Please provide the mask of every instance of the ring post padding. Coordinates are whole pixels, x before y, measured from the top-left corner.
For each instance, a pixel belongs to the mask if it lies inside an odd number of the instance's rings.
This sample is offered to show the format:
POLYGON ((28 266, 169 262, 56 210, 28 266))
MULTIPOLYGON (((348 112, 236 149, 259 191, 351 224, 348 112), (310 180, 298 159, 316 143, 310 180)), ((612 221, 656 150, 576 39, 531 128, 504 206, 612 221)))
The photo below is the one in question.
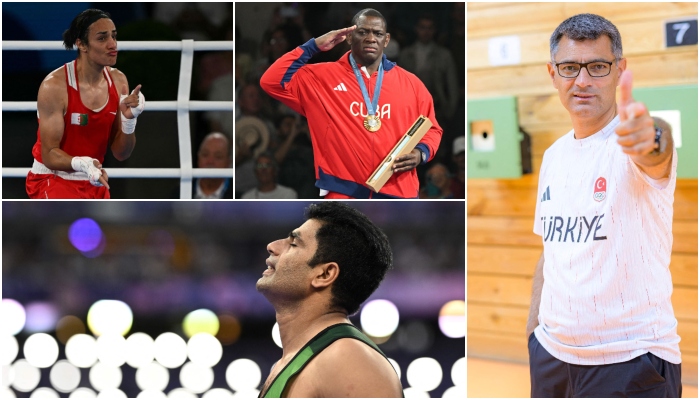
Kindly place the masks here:
POLYGON ((188 39, 182 41, 182 49, 180 67, 180 73, 177 98, 177 114, 178 134, 181 175, 180 199, 192 199, 192 169, 191 142, 189 112, 189 105, 194 49, 194 40, 188 39))

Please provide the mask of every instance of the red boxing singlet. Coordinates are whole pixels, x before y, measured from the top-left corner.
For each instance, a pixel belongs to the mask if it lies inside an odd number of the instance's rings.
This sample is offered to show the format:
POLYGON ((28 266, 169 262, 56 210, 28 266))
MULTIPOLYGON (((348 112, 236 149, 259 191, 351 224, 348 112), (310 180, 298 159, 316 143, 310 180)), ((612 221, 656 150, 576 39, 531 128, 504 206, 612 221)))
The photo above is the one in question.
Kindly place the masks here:
MULTIPOLYGON (((68 96, 68 103, 64 119, 64 131, 60 146, 61 150, 72 156, 88 156, 96 159, 103 163, 114 121, 118 112, 120 97, 107 67, 104 68, 103 72, 108 84, 108 92, 109 96, 106 106, 98 112, 93 111, 85 106, 81 100, 76 69, 76 60, 65 64, 66 79, 68 96)), ((35 159, 42 163, 40 133, 38 128, 37 133, 37 141, 32 149, 32 153, 35 159)))

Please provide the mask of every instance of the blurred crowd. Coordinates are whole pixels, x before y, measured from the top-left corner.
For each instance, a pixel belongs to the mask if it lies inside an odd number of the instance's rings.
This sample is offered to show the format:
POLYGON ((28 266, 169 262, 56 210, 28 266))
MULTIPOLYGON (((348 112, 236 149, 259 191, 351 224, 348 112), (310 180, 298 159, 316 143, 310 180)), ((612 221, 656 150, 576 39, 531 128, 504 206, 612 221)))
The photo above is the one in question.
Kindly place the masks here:
MULTIPOLYGON (((387 58, 420 78, 432 95, 437 119, 443 130, 441 145, 435 157, 430 163, 417 167, 421 186, 420 197, 429 199, 450 198, 464 198, 465 161, 465 3, 343 3, 298 3, 236 4, 235 65, 235 192, 236 198, 303 198, 310 199, 319 198, 319 192, 315 185, 313 153, 307 122, 303 117, 261 91, 259 79, 276 59, 312 38, 320 36, 332 30, 350 26, 352 17, 361 9, 369 7, 377 9, 386 17, 391 40, 385 51, 387 58)), ((309 63, 337 61, 350 47, 344 42, 329 51, 314 56, 309 63)))

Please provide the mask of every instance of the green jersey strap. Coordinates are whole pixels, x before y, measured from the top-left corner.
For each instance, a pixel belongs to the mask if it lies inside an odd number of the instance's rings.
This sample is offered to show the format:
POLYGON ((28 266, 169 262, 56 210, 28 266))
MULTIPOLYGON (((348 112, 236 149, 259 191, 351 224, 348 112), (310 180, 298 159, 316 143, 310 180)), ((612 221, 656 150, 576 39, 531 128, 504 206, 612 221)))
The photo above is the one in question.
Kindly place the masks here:
POLYGON ((331 344, 337 340, 343 338, 353 338, 361 341, 371 347, 386 358, 377 345, 355 327, 351 324, 341 323, 329 327, 320 332, 305 345, 284 368, 276 377, 266 392, 258 397, 265 398, 280 398, 283 394, 289 380, 300 372, 314 357, 331 344))

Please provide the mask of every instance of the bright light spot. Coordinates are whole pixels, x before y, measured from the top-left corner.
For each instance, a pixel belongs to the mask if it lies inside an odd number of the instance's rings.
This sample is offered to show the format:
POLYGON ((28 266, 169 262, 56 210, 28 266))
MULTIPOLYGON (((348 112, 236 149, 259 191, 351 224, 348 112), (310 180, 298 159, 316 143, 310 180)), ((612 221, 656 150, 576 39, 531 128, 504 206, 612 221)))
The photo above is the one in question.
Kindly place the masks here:
POLYGON ((99 362, 91 367, 89 374, 89 380, 93 388, 100 392, 110 389, 118 388, 121 384, 122 380, 122 372, 119 367, 109 366, 99 362))
POLYGON ((398 363, 394 360, 390 358, 388 359, 391 364, 396 372, 399 379, 400 381, 401 377, 401 369, 398 363))
POLYGON ((456 398, 465 399, 467 396, 466 390, 466 386, 456 387, 458 386, 454 386, 449 388, 444 392, 442 398, 456 398))
POLYGON ((0 310, 0 316, 2 316, 2 331, 13 336, 21 332, 24 327, 26 320, 26 315, 24 307, 18 302, 12 299, 3 299, 0 310))
POLYGON ((70 241, 76 249, 82 252, 90 252, 98 248, 103 238, 103 234, 101 229, 97 223, 93 220, 88 218, 77 219, 70 227, 68 234, 70 241))
POLYGON ((8 366, 12 364, 16 358, 18 354, 19 348, 18 343, 15 337, 6 333, 2 333, 0 336, 0 348, 3 350, 0 353, 1 366, 8 366))
POLYGON ((411 387, 423 391, 428 392, 433 390, 439 386, 442 380, 442 369, 439 363, 434 358, 422 357, 424 358, 419 358, 410 363, 407 369, 406 375, 408 383, 411 387))
POLYGON ((8 399, 12 398, 12 399, 16 398, 15 394, 14 393, 11 389, 7 388, 4 388, 0 389, 0 398, 4 399, 8 399))
POLYGON ((211 368, 198 365, 188 361, 182 368, 180 372, 180 382, 184 388, 194 393, 202 393, 211 388, 214 380, 214 373, 211 368))
POLYGON ((119 389, 115 388, 109 388, 99 392, 96 398, 99 399, 124 399, 128 398, 124 392, 119 389))
POLYGON ((462 357, 455 362, 451 370, 451 378, 454 385, 458 387, 466 387, 466 358, 462 357))
POLYGON ((138 368, 146 365, 152 362, 154 358, 155 348, 154 340, 147 334, 138 332, 131 335, 126 339, 126 361, 132 368, 138 368))
MULTIPOLYGON (((233 393, 225 389, 221 388, 216 388, 208 391, 203 394, 201 398, 204 399, 233 399, 233 393)), ((254 397, 249 397, 252 398, 254 397)))
POLYGON ((171 399, 193 399, 197 398, 197 396, 189 391, 183 388, 176 388, 168 393, 168 398, 171 399))
POLYGON ((190 360, 195 363, 205 367, 213 367, 220 361, 223 351, 221 344, 215 337, 208 333, 198 333, 191 337, 187 344, 188 350, 188 355, 190 360))
POLYGON ((31 392, 39 383, 41 376, 40 370, 23 359, 20 359, 13 364, 14 376, 12 387, 17 390, 23 392, 31 392))
POLYGON ((73 335, 86 333, 85 326, 83 322, 78 318, 72 315, 67 315, 60 319, 57 324, 56 329, 56 334, 57 338, 64 346, 67 342, 73 335))
POLYGON ((161 364, 167 368, 176 368, 182 365, 187 360, 187 345, 181 337, 174 333, 170 332, 166 332, 158 336, 155 341, 155 359, 161 364))
POLYGON ((75 390, 78 386, 80 382, 81 376, 79 369, 67 361, 65 360, 60 360, 51 368, 50 375, 50 381, 52 386, 57 390, 63 393, 69 393, 75 390))
POLYGON ((74 365, 81 368, 88 368, 94 365, 97 361, 97 344, 95 339, 93 336, 85 334, 78 334, 71 337, 68 341, 65 348, 66 358, 74 365))
POLYGON ((254 389, 245 389, 247 390, 238 391, 233 395, 233 399, 250 399, 259 397, 260 391, 254 389))
POLYGON ((461 300, 455 300, 447 303, 441 308, 438 321, 440 329, 444 335, 450 338, 461 338, 465 337, 466 331, 465 306, 465 302, 461 300))
POLYGON ((49 367, 55 363, 58 357, 59 348, 55 339, 50 335, 43 333, 37 333, 32 335, 25 341, 24 348, 24 356, 29 363, 39 368, 45 368, 49 367))
POLYGON ((260 368, 256 362, 249 359, 238 359, 229 364, 226 370, 226 381, 231 388, 237 392, 245 390, 249 390, 257 388, 260 383, 262 377, 260 368))
POLYGON ((187 314, 183 322, 183 329, 186 336, 191 337, 198 333, 208 333, 214 337, 219 331, 219 320, 215 313, 206 309, 198 309, 187 314))
POLYGON ((406 398, 413 398, 426 399, 430 398, 430 396, 427 392, 411 387, 410 387, 403 390, 405 399, 406 398))
POLYGON ((3 365, 2 368, 2 374, 1 387, 4 388, 9 388, 12 383, 13 383, 14 377, 14 370, 12 366, 10 365, 3 365))
POLYGON ((126 341, 122 336, 114 333, 106 333, 97 339, 97 352, 99 361, 104 364, 110 366, 119 367, 125 363, 127 350, 126 341))
POLYGON ((167 386, 170 378, 168 370, 164 367, 156 362, 152 362, 137 369, 135 378, 138 387, 144 391, 157 391, 162 392, 167 386))
POLYGON ((116 300, 99 300, 92 305, 88 312, 87 320, 89 328, 97 337, 107 333, 112 333, 124 336, 131 328, 133 321, 133 314, 130 308, 126 303, 116 300))
POLYGON ((360 316, 360 320, 362 328, 368 335, 375 337, 385 337, 390 335, 397 329, 399 322, 399 314, 398 310, 394 304, 387 300, 372 300, 363 306, 360 316))
POLYGON ((60 398, 60 397, 57 392, 50 388, 44 387, 35 390, 30 396, 30 398, 60 398))
POLYGON ((86 399, 93 399, 97 397, 97 394, 91 389, 83 387, 76 389, 75 391, 70 394, 69 398, 86 399))
POLYGON ((151 399, 166 399, 167 397, 164 392, 156 390, 144 390, 137 395, 136 398, 151 399))
POLYGON ((280 335, 279 326, 277 322, 273 325, 272 332, 272 337, 274 342, 278 347, 282 348, 281 336, 280 335))
POLYGON ((27 332, 31 333, 42 332, 46 332, 54 330, 59 317, 58 311, 53 304, 45 302, 34 302, 26 305, 26 317, 25 328, 27 332))

